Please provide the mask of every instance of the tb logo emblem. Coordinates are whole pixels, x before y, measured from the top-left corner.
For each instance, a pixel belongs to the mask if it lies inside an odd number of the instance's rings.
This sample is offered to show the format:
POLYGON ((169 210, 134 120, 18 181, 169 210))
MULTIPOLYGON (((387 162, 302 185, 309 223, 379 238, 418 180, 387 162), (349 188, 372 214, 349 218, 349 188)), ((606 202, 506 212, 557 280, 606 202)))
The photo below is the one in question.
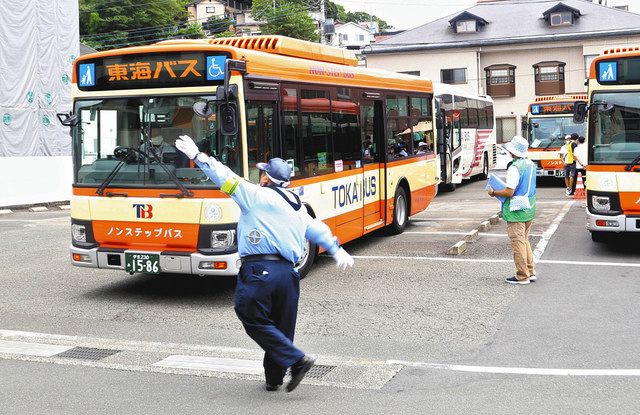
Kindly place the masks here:
POLYGON ((149 219, 153 217, 153 209, 152 205, 148 204, 133 204, 132 207, 135 208, 136 212, 136 217, 140 219, 149 219))

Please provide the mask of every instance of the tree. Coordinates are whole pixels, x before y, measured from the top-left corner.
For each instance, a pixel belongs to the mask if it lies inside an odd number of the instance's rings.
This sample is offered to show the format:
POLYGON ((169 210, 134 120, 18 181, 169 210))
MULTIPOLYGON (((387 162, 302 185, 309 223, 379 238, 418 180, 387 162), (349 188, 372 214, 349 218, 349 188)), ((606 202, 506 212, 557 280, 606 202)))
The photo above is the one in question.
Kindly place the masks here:
POLYGON ((282 35, 315 42, 319 40, 319 36, 316 24, 309 14, 309 9, 305 2, 301 0, 253 0, 252 15, 256 20, 265 22, 261 27, 261 31, 266 34, 282 35))
POLYGON ((80 0, 80 32, 82 41, 93 47, 100 49, 123 46, 145 44, 166 38, 182 36, 191 37, 204 37, 204 32, 193 25, 187 25, 188 14, 185 7, 188 0, 155 0, 151 5, 143 2, 132 0, 80 0))
POLYGON ((379 32, 384 32, 394 27, 390 25, 385 21, 381 19, 374 15, 371 15, 365 12, 346 12, 346 18, 345 22, 352 22, 356 23, 365 22, 371 22, 373 21, 378 23, 379 32))
POLYGON ((325 4, 325 14, 326 18, 332 19, 336 21, 346 22, 347 14, 345 7, 341 5, 333 2, 329 0, 327 0, 325 4))

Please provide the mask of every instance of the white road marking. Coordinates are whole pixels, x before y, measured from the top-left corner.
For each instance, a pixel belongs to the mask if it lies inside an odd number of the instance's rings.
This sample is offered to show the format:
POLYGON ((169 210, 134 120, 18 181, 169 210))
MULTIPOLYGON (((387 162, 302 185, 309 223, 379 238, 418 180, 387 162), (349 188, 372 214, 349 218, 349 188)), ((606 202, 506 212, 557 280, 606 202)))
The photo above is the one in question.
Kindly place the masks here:
POLYGON ((0 340, 0 353, 30 356, 50 357, 68 350, 73 347, 67 346, 53 345, 49 344, 33 343, 0 340))
POLYGON ((237 359, 200 356, 172 355, 151 365, 156 366, 178 369, 202 370, 253 375, 260 375, 264 372, 261 361, 253 360, 237 359))
POLYGON ((414 362, 397 360, 386 360, 387 364, 417 367, 421 367, 429 369, 434 369, 454 371, 480 373, 509 374, 532 375, 555 376, 611 376, 640 377, 640 369, 565 369, 543 368, 505 367, 481 366, 458 365, 431 363, 414 362))
MULTIPOLYGON (((363 255, 353 255, 353 258, 358 259, 387 260, 392 260, 396 259, 405 261, 408 260, 440 261, 461 262, 493 263, 513 263, 513 259, 476 258, 458 258, 438 257, 416 256, 385 256, 363 255)), ((574 261, 552 260, 540 260, 535 263, 544 264, 562 264, 578 266, 582 265, 587 266, 604 266, 627 267, 640 267, 640 263, 603 262, 587 261, 574 261)))
MULTIPOLYGON (((467 235, 468 232, 451 232, 429 231, 406 231, 402 234, 420 234, 431 235, 429 234, 436 235, 467 235)), ((478 234, 481 236, 498 237, 508 237, 508 235, 506 234, 490 233, 482 232, 478 234)), ((533 237, 541 237, 543 234, 538 234, 530 233, 529 235, 533 237)))
POLYGON ((561 222, 566 214, 574 204, 574 200, 567 202, 560 212, 547 229, 543 234, 541 239, 538 242, 534 250, 534 261, 539 263, 542 256, 550 239, 558 228, 561 222))

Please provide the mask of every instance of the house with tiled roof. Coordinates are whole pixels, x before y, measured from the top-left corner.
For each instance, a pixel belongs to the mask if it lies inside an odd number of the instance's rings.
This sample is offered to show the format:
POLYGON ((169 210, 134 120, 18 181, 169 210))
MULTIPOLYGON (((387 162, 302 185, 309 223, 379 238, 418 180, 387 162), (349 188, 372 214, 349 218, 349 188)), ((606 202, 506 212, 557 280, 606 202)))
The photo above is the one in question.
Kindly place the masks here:
POLYGON ((537 96, 586 91, 585 81, 591 60, 608 48, 640 45, 640 15, 602 5, 586 0, 484 0, 467 9, 372 44, 364 50, 368 67, 379 68, 423 76, 439 82, 456 84, 472 93, 491 95, 495 103, 498 138, 504 140, 521 131, 521 119, 526 113, 528 104, 537 96))

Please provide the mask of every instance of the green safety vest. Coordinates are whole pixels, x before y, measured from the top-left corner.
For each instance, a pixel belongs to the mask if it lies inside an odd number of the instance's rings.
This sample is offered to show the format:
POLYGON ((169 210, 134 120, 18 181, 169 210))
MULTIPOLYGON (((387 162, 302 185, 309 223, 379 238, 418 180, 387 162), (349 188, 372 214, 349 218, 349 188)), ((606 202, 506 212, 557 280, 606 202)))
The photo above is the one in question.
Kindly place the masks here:
POLYGON ((512 165, 518 169, 520 180, 514 192, 514 196, 523 196, 528 195, 531 208, 517 211, 511 211, 510 206, 511 198, 506 198, 502 208, 502 216, 505 221, 510 222, 528 222, 534 219, 536 211, 536 182, 535 165, 528 159, 519 158, 513 161, 512 165))

